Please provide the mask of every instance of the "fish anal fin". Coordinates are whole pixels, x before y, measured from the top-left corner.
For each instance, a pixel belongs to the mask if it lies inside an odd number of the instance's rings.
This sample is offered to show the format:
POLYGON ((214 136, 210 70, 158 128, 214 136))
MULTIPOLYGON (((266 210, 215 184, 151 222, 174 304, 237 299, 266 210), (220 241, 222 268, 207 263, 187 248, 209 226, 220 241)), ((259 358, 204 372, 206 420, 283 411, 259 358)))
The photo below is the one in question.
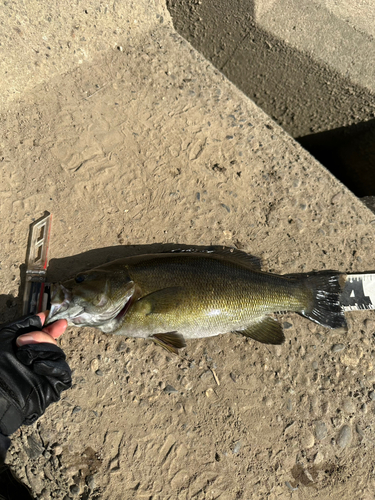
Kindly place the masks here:
POLYGON ((182 335, 176 332, 169 332, 167 333, 154 334, 152 337, 155 342, 156 343, 165 349, 175 354, 178 354, 178 349, 186 347, 185 341, 182 335))
POLYGON ((285 337, 281 326, 279 322, 270 317, 266 317, 260 321, 251 325, 244 329, 236 332, 253 339, 261 343, 279 345, 285 341, 285 337))

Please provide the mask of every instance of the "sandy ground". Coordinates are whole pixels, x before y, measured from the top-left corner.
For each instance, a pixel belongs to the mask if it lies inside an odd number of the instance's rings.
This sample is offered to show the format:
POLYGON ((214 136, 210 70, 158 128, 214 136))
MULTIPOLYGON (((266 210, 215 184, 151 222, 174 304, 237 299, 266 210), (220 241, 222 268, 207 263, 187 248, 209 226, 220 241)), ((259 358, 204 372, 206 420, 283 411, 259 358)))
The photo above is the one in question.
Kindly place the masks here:
MULTIPOLYGON (((2 234, 0 319, 15 319, 20 309, 19 291, 29 224, 46 210, 53 212, 49 275, 51 280, 65 279, 76 272, 118 257, 178 245, 230 245, 261 257, 266 270, 283 273, 333 268, 349 272, 374 269, 374 215, 260 111, 177 36, 162 27, 138 46, 128 46, 35 89, 1 116, 0 143, 2 234)), ((265 346, 232 334, 190 342, 179 358, 146 341, 107 336, 91 329, 69 329, 60 342, 74 371, 74 385, 34 426, 22 428, 14 437, 8 460, 21 478, 31 485, 37 498, 185 500, 286 499, 374 499, 375 372, 373 367, 375 320, 373 312, 348 313, 349 333, 326 330, 294 314, 282 317, 287 340, 282 347, 265 346)))

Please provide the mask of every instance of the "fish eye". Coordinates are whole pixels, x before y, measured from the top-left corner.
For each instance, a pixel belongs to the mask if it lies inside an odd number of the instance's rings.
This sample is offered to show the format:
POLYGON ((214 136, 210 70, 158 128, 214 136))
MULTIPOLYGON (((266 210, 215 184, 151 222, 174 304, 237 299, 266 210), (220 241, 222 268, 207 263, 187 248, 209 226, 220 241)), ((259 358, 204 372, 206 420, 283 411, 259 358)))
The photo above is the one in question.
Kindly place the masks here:
POLYGON ((78 283, 82 283, 85 279, 86 278, 82 275, 79 275, 75 277, 75 282, 78 283))

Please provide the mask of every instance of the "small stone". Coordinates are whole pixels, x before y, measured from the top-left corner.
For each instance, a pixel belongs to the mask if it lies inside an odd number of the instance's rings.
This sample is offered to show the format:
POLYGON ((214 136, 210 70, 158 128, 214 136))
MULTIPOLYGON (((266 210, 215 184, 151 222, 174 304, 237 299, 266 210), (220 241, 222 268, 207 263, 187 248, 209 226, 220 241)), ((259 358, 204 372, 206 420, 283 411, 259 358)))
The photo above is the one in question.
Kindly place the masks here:
POLYGON ((28 436, 27 439, 28 446, 25 450, 30 459, 35 459, 39 457, 43 453, 44 449, 38 441, 32 436, 28 436))
POLYGON ((49 489, 45 488, 44 488, 41 493, 39 498, 42 500, 50 500, 51 498, 51 491, 49 489))
POLYGON ((237 379, 236 375, 232 372, 230 373, 230 377, 233 381, 234 382, 236 383, 237 379))
POLYGON ((72 415, 73 414, 77 413, 81 411, 81 407, 77 406, 76 405, 72 411, 72 415))
POLYGON ((214 394, 214 392, 212 388, 210 388, 206 390, 206 397, 208 397, 208 398, 213 396, 214 394))
POLYGON ((374 401, 375 399, 375 391, 370 391, 369 394, 369 398, 374 401))
POLYGON ((91 361, 90 366, 91 370, 94 372, 96 372, 98 370, 99 366, 99 360, 96 358, 95 358, 91 361))
POLYGON ((317 396, 312 396, 310 402, 310 412, 313 413, 317 412, 319 404, 319 400, 318 400, 317 396))
POLYGON ((326 424, 322 421, 317 421, 314 423, 315 429, 315 436, 317 440, 323 440, 327 435, 327 428, 326 424))
POLYGON ((314 480, 311 474, 308 469, 304 468, 303 467, 302 472, 305 477, 305 482, 303 482, 303 484, 307 484, 308 483, 314 482, 314 480))
POLYGON ((341 429, 339 433, 339 435, 337 441, 338 446, 343 449, 350 443, 352 435, 351 429, 349 425, 344 425, 341 429))
POLYGON ((324 459, 324 454, 323 456, 322 452, 318 451, 315 456, 314 459, 314 465, 318 465, 322 463, 324 459))
POLYGON ((345 349, 345 345, 343 344, 336 344, 334 345, 333 345, 331 349, 333 353, 334 352, 339 352, 345 349))
POLYGON ((285 484, 288 488, 290 491, 294 491, 298 490, 298 485, 295 487, 293 487, 289 481, 286 481, 285 484))
POLYGON ((342 416, 341 415, 337 417, 332 417, 331 420, 333 427, 336 427, 334 428, 341 426, 343 422, 342 416))
POLYGON ((99 369, 98 368, 95 372, 96 375, 99 376, 103 376, 103 372, 99 369))
POLYGON ((318 370, 318 365, 317 361, 314 361, 312 364, 312 366, 314 370, 318 370))
POLYGON ((372 372, 374 367, 372 362, 369 360, 364 360, 363 364, 362 365, 365 371, 370 372, 372 372))
POLYGON ((273 398, 267 397, 266 396, 263 400, 263 403, 267 406, 269 407, 273 405, 274 403, 272 399, 273 398))
POLYGON ((286 322, 283 322, 282 326, 284 330, 289 329, 293 327, 293 324, 289 323, 291 322, 284 321, 286 322))
POLYGON ((93 475, 90 475, 86 477, 86 483, 88 487, 91 491, 94 490, 95 486, 95 479, 93 475))
POLYGON ((213 377, 212 372, 209 370, 208 370, 204 372, 200 375, 200 379, 202 380, 206 380, 213 377))
POLYGON ((356 431, 362 438, 364 437, 364 433, 362 429, 359 425, 360 424, 356 424, 356 431))
POLYGON ((74 495, 78 495, 80 491, 79 487, 78 486, 78 485, 73 484, 70 488, 70 492, 74 495))
MULTIPOLYGON (((290 432, 295 426, 296 422, 294 421, 286 425, 285 429, 284 430, 284 434, 286 434, 290 432)), ((271 399, 271 403, 272 405, 272 401, 271 399)))
POLYGON ((193 387, 193 383, 186 378, 187 377, 182 377, 180 381, 181 385, 187 390, 191 390, 193 387))
POLYGON ((126 350, 127 346, 127 345, 124 341, 120 341, 120 342, 117 347, 116 350, 118 352, 122 352, 126 350))
POLYGON ((375 321, 371 319, 367 319, 365 320, 364 321, 364 325, 366 328, 367 329, 374 331, 375 331, 375 321))
POLYGON ((291 399, 292 398, 288 398, 286 404, 286 409, 291 412, 293 409, 293 403, 291 399))
POLYGON ((240 450, 241 446, 241 441, 237 441, 234 446, 233 450, 233 454, 237 454, 240 450))
POLYGON ((164 387, 164 392, 168 394, 174 394, 179 392, 174 388, 174 387, 170 385, 166 385, 165 389, 164 387))
POLYGON ((63 450, 62 446, 58 445, 53 448, 53 452, 55 456, 60 456, 62 454, 63 450))
POLYGON ((313 447, 315 443, 315 439, 313 434, 309 431, 307 431, 302 435, 301 440, 301 444, 302 448, 304 448, 309 449, 313 447))
POLYGON ((355 413, 355 406, 352 400, 350 399, 348 399, 344 401, 343 405, 343 409, 347 414, 351 414, 355 413))
POLYGON ((353 349, 349 352, 345 354, 343 354, 340 358, 341 363, 346 366, 350 367, 354 367, 358 366, 360 360, 363 356, 363 351, 358 347, 354 349, 353 349))

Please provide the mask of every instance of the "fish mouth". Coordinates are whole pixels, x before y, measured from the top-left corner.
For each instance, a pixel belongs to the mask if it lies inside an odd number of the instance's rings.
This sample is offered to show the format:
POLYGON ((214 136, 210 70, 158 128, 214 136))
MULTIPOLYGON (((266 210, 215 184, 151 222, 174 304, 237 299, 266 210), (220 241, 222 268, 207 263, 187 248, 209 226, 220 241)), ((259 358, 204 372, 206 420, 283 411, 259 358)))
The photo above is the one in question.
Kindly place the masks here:
POLYGON ((72 299, 72 293, 66 288, 61 284, 53 284, 51 288, 51 305, 48 316, 46 320, 46 325, 58 320, 59 319, 66 319, 71 314, 65 314, 68 312, 72 299))
POLYGON ((103 311, 97 315, 87 311, 84 305, 79 305, 74 303, 72 292, 61 284, 52 285, 51 296, 51 307, 46 321, 46 325, 61 319, 66 319, 69 326, 92 326, 100 329, 105 332, 115 330, 131 306, 135 299, 134 295, 128 296, 114 307, 110 310, 103 311))

